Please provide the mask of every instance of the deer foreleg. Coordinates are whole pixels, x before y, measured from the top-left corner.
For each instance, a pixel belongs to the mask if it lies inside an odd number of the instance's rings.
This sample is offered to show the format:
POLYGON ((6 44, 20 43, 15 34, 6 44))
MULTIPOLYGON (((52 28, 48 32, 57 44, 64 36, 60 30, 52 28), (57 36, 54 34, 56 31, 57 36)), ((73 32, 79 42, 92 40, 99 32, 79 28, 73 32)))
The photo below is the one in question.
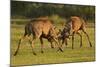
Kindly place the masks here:
POLYGON ((67 48, 68 42, 67 44, 67 39, 66 37, 64 41, 67 48))
POLYGON ((56 41, 58 40, 54 38, 53 39, 56 43, 57 44, 59 49, 58 48, 58 52, 60 50, 62 53, 63 51, 60 44, 56 41))

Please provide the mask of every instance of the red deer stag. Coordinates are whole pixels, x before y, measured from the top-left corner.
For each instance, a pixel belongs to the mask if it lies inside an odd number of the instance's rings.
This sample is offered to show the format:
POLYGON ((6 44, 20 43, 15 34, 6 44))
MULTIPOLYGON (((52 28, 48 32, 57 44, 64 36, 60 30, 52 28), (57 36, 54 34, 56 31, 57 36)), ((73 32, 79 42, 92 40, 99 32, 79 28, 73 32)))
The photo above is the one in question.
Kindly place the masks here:
POLYGON ((62 45, 64 42, 67 46, 67 38, 69 38, 69 36, 72 36, 72 50, 74 47, 74 34, 78 34, 80 37, 80 47, 82 47, 82 36, 79 32, 79 30, 82 30, 86 36, 87 36, 90 47, 92 47, 92 45, 90 41, 89 37, 86 31, 85 22, 82 18, 76 16, 72 16, 67 22, 62 32, 61 31, 61 36, 59 37, 61 41, 62 39, 62 45))
POLYGON ((62 51, 63 51, 60 47, 60 46, 57 39, 57 35, 54 28, 55 28, 53 25, 51 20, 46 19, 42 19, 38 18, 40 19, 35 19, 31 20, 31 22, 27 24, 26 24, 25 28, 25 32, 24 35, 19 41, 17 49, 14 54, 14 56, 16 56, 19 50, 20 46, 21 43, 24 38, 25 40, 25 37, 28 37, 29 41, 31 44, 30 45, 32 49, 33 54, 36 55, 36 54, 33 49, 34 47, 34 42, 36 39, 40 39, 41 45, 41 51, 43 54, 43 47, 44 47, 43 43, 43 39, 41 38, 45 38, 48 39, 49 42, 52 42, 49 40, 53 39, 51 40, 55 41, 58 46, 59 50, 62 51), (32 39, 30 39, 30 35, 32 34, 33 35, 32 39))

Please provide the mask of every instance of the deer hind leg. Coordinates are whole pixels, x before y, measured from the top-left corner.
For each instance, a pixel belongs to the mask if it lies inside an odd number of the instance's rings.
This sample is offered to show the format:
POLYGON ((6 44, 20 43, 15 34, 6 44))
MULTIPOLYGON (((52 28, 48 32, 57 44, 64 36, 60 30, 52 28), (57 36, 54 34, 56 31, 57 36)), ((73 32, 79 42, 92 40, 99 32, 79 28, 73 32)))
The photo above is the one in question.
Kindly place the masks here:
POLYGON ((74 36, 75 32, 73 32, 72 35, 72 49, 74 49, 74 36))
POLYGON ((88 41, 90 45, 91 48, 92 46, 91 42, 87 33, 84 29, 81 30, 84 32, 88 39, 88 41))
POLYGON ((27 34, 23 34, 25 35, 23 37, 19 39, 18 46, 14 54, 15 57, 18 53, 20 46, 20 45, 25 38, 27 34))
POLYGON ((44 53, 43 49, 44 47, 43 41, 42 37, 40 37, 41 47, 41 53, 44 53))
POLYGON ((51 48, 54 48, 53 42, 50 42, 51 46, 51 48))
POLYGON ((77 33, 80 37, 80 47, 82 47, 82 36, 78 31, 77 33))
POLYGON ((33 39, 29 39, 30 46, 32 50, 32 52, 35 56, 36 54, 33 48, 34 48, 34 42, 35 38, 33 36, 33 39))

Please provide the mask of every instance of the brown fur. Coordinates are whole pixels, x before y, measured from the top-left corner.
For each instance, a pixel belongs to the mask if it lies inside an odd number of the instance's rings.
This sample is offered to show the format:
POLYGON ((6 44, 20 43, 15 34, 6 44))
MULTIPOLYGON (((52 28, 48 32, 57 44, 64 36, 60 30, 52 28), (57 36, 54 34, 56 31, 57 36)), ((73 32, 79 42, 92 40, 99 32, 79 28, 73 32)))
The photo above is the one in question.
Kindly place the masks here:
POLYGON ((71 17, 71 21, 70 21, 72 24, 72 50, 74 47, 74 34, 78 34, 80 37, 80 47, 82 47, 82 36, 79 32, 79 30, 83 30, 81 31, 84 32, 84 33, 87 37, 91 48, 92 46, 92 45, 90 41, 89 37, 86 31, 86 27, 85 22, 82 18, 76 16, 72 16, 74 17, 71 17))
POLYGON ((43 54, 43 47, 44 47, 43 43, 43 39, 41 38, 46 38, 50 41, 52 39, 57 43, 59 50, 61 50, 62 52, 62 50, 59 45, 57 41, 57 35, 54 28, 55 28, 53 24, 52 25, 52 21, 47 19, 44 19, 40 18, 42 19, 38 18, 40 19, 35 19, 30 21, 30 23, 26 24, 25 28, 25 32, 23 37, 19 40, 19 43, 16 51, 14 55, 14 56, 17 55, 20 45, 20 44, 25 37, 28 37, 29 41, 31 44, 30 45, 32 49, 34 55, 36 55, 36 54, 33 49, 34 47, 34 40, 39 39, 40 39, 41 45, 41 51, 43 54), (33 36, 33 37, 31 40, 30 37, 31 33, 33 36))
POLYGON ((92 46, 92 45, 90 41, 89 37, 86 31, 86 27, 85 22, 82 18, 76 16, 72 16, 68 21, 65 26, 62 32, 61 31, 61 35, 60 39, 62 40, 62 45, 64 42, 67 47, 67 38, 68 40, 69 36, 72 36, 72 50, 74 47, 74 34, 78 34, 80 37, 80 47, 82 47, 82 36, 79 32, 81 29, 87 37, 91 48, 92 46))

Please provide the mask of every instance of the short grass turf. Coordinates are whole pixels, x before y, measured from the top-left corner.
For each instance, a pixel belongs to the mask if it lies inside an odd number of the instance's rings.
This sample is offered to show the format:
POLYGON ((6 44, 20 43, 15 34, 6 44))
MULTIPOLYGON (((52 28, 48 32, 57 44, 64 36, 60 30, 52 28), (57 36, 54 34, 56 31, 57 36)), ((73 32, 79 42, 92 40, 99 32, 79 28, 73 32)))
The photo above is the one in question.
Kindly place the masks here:
POLYGON ((15 56, 13 55, 18 45, 18 41, 21 36, 22 38, 22 36, 24 33, 24 25, 11 25, 11 66, 27 65, 31 65, 46 64, 62 63, 77 62, 83 62, 94 61, 95 59, 95 28, 93 28, 91 27, 86 29, 86 30, 89 35, 91 43, 92 41, 92 46, 94 47, 90 47, 86 37, 85 36, 87 35, 83 35, 85 34, 81 32, 81 33, 83 37, 82 40, 83 38, 82 42, 83 40, 83 45, 80 49, 80 37, 77 35, 75 35, 74 48, 75 49, 71 49, 72 45, 71 46, 72 42, 71 37, 68 41, 68 43, 67 48, 64 44, 63 47, 64 52, 63 52, 58 51, 57 53, 57 48, 52 49, 50 46, 50 43, 46 40, 44 38, 44 53, 41 53, 40 42, 39 40, 36 40, 34 49, 37 54, 36 56, 32 54, 32 51, 30 46, 26 38, 24 42, 22 42, 21 47, 17 56, 15 56))

